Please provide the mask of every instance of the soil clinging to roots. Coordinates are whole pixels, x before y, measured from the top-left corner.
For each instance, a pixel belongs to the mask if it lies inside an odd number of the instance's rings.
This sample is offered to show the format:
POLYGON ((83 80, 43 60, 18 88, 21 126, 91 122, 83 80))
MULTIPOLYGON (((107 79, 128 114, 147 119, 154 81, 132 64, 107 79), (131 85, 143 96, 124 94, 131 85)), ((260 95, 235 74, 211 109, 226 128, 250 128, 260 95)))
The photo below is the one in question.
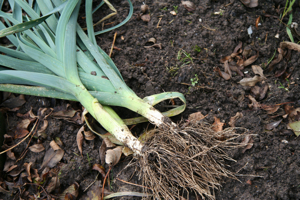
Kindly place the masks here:
POLYGON ((166 129, 157 129, 153 135, 145 144, 143 155, 137 161, 139 176, 142 178, 144 187, 151 188, 154 198, 161 199, 181 199, 181 197, 188 196, 190 192, 195 193, 195 195, 199 195, 203 198, 214 199, 214 189, 218 189, 221 185, 220 182, 222 177, 226 177, 235 178, 234 174, 226 169, 225 160, 235 161, 225 153, 225 150, 239 147, 241 145, 236 140, 242 135, 235 132, 237 128, 228 128, 222 131, 218 132, 213 131, 210 125, 202 123, 195 123, 180 129, 174 130, 166 129))

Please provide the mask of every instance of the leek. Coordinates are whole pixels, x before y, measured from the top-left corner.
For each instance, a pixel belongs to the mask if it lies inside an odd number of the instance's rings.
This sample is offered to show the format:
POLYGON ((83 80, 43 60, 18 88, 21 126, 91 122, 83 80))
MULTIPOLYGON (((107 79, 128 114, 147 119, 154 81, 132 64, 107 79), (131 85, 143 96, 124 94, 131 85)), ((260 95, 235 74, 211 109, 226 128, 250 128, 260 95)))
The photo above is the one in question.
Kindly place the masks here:
MULTIPOLYGON (((5 67, 0 68, 0 90, 17 93, 79 101, 92 116, 109 132, 116 138, 119 144, 123 144, 131 149, 138 158, 144 183, 153 189, 155 198, 161 197, 168 199, 179 198, 179 189, 174 189, 173 185, 178 183, 183 191, 190 188, 200 194, 213 198, 210 189, 218 186, 219 176, 226 176, 230 175, 214 157, 205 153, 209 150, 217 150, 211 154, 216 157, 227 158, 219 148, 232 143, 220 142, 214 138, 215 136, 205 129, 203 134, 197 127, 186 129, 179 129, 168 117, 181 113, 185 108, 185 99, 182 94, 175 92, 164 93, 150 96, 143 99, 139 98, 125 83, 120 73, 108 55, 97 45, 92 22, 92 0, 86 0, 87 35, 77 23, 78 14, 81 0, 69 0, 64 3, 60 0, 35 0, 32 5, 22 0, 11 0, 13 11, 13 15, 0 11, 0 15, 7 24, 0 22, 0 37, 6 36, 16 48, 12 49, 5 47, 0 47, 0 51, 6 55, 0 55, 0 64, 5 67), (142 142, 133 136, 123 120, 118 116, 110 106, 119 106, 127 108, 145 117, 136 119, 139 123, 146 119, 160 128, 162 132, 155 134, 153 138, 142 142), (179 98, 184 104, 164 113, 159 112, 153 106, 164 99, 179 98), (22 10, 27 13, 27 17, 22 17, 22 10), (151 162, 153 155, 155 162, 151 162), (213 137, 213 142, 208 141, 213 137), (186 167, 183 171, 181 166, 186 167)), ((130 15, 132 15, 132 3, 128 0, 130 7, 130 15)))

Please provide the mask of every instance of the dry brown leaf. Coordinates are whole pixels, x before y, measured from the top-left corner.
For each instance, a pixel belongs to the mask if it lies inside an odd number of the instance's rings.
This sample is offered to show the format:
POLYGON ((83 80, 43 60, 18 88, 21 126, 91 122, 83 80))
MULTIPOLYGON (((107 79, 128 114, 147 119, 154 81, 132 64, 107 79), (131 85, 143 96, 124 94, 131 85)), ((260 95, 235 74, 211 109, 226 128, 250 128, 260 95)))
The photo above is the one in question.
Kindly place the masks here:
MULTIPOLYGON (((6 159, 4 166, 3 171, 6 172, 13 166, 14 166, 15 161, 8 159, 6 159)), ((18 166, 16 165, 15 165, 16 167, 18 166)))
POLYGON ((103 140, 101 145, 99 149, 99 155, 101 163, 101 165, 103 165, 104 167, 105 162, 105 158, 106 148, 106 144, 104 140, 103 140))
POLYGON ((219 77, 220 76, 226 80, 229 80, 231 78, 230 75, 222 71, 217 67, 214 69, 219 73, 219 77))
POLYGON ((50 193, 60 186, 60 182, 58 177, 52 177, 49 183, 46 188, 45 188, 48 193, 50 193))
POLYGON ((238 53, 238 51, 242 48, 242 44, 243 44, 240 40, 239 43, 235 48, 233 52, 234 53, 238 53))
POLYGON ((269 88, 268 84, 262 84, 264 85, 260 88, 260 92, 259 99, 260 100, 264 99, 266 95, 269 88))
POLYGON ((237 72, 237 74, 243 77, 244 75, 239 68, 235 65, 229 65, 231 71, 233 71, 237 72))
POLYGON ((27 129, 30 124, 30 123, 33 121, 29 119, 25 119, 21 121, 22 122, 17 125, 17 129, 27 129))
POLYGON ((250 45, 249 45, 245 47, 242 53, 242 54, 245 59, 248 58, 249 55, 251 54, 252 50, 250 45))
POLYGON ((61 149, 57 143, 56 143, 53 139, 50 143, 51 148, 55 151, 61 149))
POLYGON ((196 7, 194 3, 190 1, 181 1, 182 5, 190 12, 197 10, 196 9, 196 7))
POLYGON ((231 77, 232 77, 232 73, 229 66, 228 61, 225 61, 224 65, 224 69, 225 73, 229 74, 230 76, 231 77))
POLYGON ((254 140, 253 140, 251 135, 245 135, 245 137, 241 143, 242 146, 245 146, 245 148, 243 148, 242 153, 244 153, 247 149, 251 149, 253 145, 254 140))
POLYGON ((94 140, 96 137, 94 133, 89 130, 87 131, 82 132, 84 133, 84 138, 87 140, 94 140))
POLYGON ((280 119, 280 120, 268 123, 269 124, 266 124, 265 128, 268 130, 273 130, 275 128, 281 123, 282 119, 280 119))
POLYGON ((223 126, 225 123, 220 122, 220 119, 216 117, 214 117, 214 121, 212 129, 216 132, 222 131, 223 130, 223 126))
POLYGON ((57 144, 61 147, 63 146, 63 142, 62 141, 59 137, 55 137, 55 139, 54 139, 57 144))
POLYGON ((77 135, 76 139, 78 148, 81 155, 82 157, 83 153, 82 155, 83 149, 82 150, 83 141, 84 138, 82 133, 84 130, 84 126, 82 126, 77 133, 77 135))
POLYGON ((251 57, 245 61, 244 62, 242 66, 244 67, 248 66, 256 61, 259 55, 259 53, 257 50, 257 54, 251 57))
POLYGON ((198 122, 205 118, 207 116, 205 116, 200 112, 195 112, 197 113, 193 113, 189 115, 188 120, 189 122, 193 123, 194 122, 198 122))
POLYGON ((32 182, 31 173, 30 174, 31 167, 33 163, 31 162, 29 163, 24 163, 23 165, 25 168, 27 175, 27 179, 31 182, 32 182))
POLYGON ((248 95, 248 97, 251 101, 253 103, 249 104, 248 103, 249 108, 258 109, 261 105, 257 102, 255 98, 250 95, 248 95))
POLYGON ((263 70, 260 66, 256 65, 252 65, 252 69, 255 75, 256 74, 261 76, 259 77, 265 78, 264 73, 263 75, 263 70))
POLYGON ((26 101, 24 95, 20 95, 17 97, 15 97, 8 99, 2 103, 0 105, 2 107, 8 108, 9 110, 20 107, 24 104, 26 103, 26 101))
POLYGON ((111 142, 109 138, 104 138, 103 140, 105 143, 106 144, 106 148, 111 148, 117 146, 115 144, 111 142))
POLYGON ((253 8, 258 6, 258 0, 241 0, 242 3, 246 6, 250 8, 253 8))
POLYGON ((144 22, 149 22, 151 19, 150 14, 144 14, 146 15, 142 15, 141 18, 144 22))
POLYGON ((45 147, 41 144, 35 144, 29 147, 30 151, 37 153, 41 152, 45 150, 45 147))
POLYGON ((230 118, 230 120, 229 124, 231 127, 235 127, 235 124, 238 119, 243 117, 243 114, 241 112, 237 112, 235 116, 230 118))
POLYGON ((113 166, 115 166, 119 161, 121 157, 122 153, 123 146, 122 148, 122 146, 118 146, 113 149, 108 149, 106 152, 105 161, 108 165, 113 166))
POLYGON ((28 130, 24 129, 16 129, 14 135, 14 139, 20 139, 25 137, 29 132, 28 130))
POLYGON ((46 129, 48 126, 48 121, 47 120, 43 120, 43 122, 44 122, 42 126, 37 132, 38 134, 43 133, 44 133, 46 129))
POLYGON ((269 105, 261 104, 261 109, 265 110, 266 112, 267 110, 267 114, 272 114, 276 112, 280 107, 280 105, 275 105, 277 104, 273 105, 269 105))
POLYGON ((56 150, 52 149, 54 148, 49 148, 46 153, 44 157, 43 162, 40 169, 41 169, 47 166, 47 167, 51 168, 55 167, 57 163, 61 160, 64 154, 64 150, 63 150, 60 148, 56 150))
POLYGON ((6 152, 7 157, 11 159, 12 160, 16 160, 15 154, 10 150, 6 152))
POLYGON ((280 44, 280 48, 283 49, 287 48, 292 50, 299 51, 300 53, 300 45, 292 42, 290 42, 284 41, 286 42, 281 42, 280 44))
POLYGON ((283 58, 283 55, 284 51, 280 48, 278 48, 279 55, 274 59, 272 61, 269 65, 267 69, 268 72, 271 72, 276 64, 280 62, 283 58))
POLYGON ((265 78, 255 75, 253 78, 244 78, 239 82, 237 83, 239 83, 243 86, 251 86, 249 87, 255 86, 255 84, 265 79, 265 78))
POLYGON ((104 179, 106 175, 105 170, 105 169, 102 165, 98 164, 94 164, 92 169, 95 170, 96 170, 101 174, 103 179, 104 179))
MULTIPOLYGON (((11 165, 6 171, 6 173, 8 173, 18 167, 18 165, 11 165)), ((14 162, 13 161, 13 163, 14 163, 14 162)), ((4 170, 3 169, 3 171, 4 171, 4 170)))
MULTIPOLYGON (((102 185, 101 181, 96 181, 94 185, 90 188, 86 195, 81 199, 90 200, 102 200, 102 185)), ((111 192, 106 189, 104 189, 104 196, 106 196, 112 193, 113 192, 111 192)))
POLYGON ((78 195, 79 191, 79 184, 76 182, 63 191, 63 193, 58 196, 59 200, 70 200, 70 197, 67 195, 69 194, 75 197, 75 198, 72 199, 76 199, 78 195))

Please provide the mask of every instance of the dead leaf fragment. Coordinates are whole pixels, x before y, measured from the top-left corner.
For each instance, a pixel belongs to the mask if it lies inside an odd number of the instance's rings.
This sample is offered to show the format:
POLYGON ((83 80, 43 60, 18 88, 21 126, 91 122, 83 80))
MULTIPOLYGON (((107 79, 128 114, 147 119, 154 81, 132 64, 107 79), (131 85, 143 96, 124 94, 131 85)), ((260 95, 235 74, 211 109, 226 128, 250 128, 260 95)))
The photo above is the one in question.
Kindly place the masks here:
POLYGON ((122 146, 118 146, 113 149, 108 149, 106 152, 105 162, 109 165, 111 166, 115 166, 119 161, 121 157, 122 153, 123 146, 122 148, 122 146))
POLYGON ((251 135, 245 135, 245 137, 241 143, 242 146, 245 146, 245 148, 243 148, 242 153, 243 153, 247 150, 252 148, 254 140, 253 140, 251 135))
POLYGON ((230 75, 225 72, 222 71, 217 67, 214 69, 220 74, 218 75, 226 80, 229 80, 231 78, 230 75))
POLYGON ((207 116, 205 116, 200 112, 195 112, 197 113, 193 113, 189 115, 188 120, 190 123, 194 123, 192 122, 196 123, 200 121, 206 117, 207 116))
POLYGON ((193 2, 189 1, 181 1, 182 5, 190 12, 197 10, 196 9, 196 7, 193 2))
POLYGON ((82 133, 84 130, 84 126, 82 126, 77 133, 76 139, 78 148, 81 155, 82 157, 82 155, 83 149, 82 151, 83 140, 84 138, 82 133))
POLYGON ((50 142, 51 149, 52 147, 54 151, 61 149, 57 143, 53 140, 50 142))
POLYGON ((35 144, 29 147, 30 151, 35 152, 33 153, 38 153, 44 151, 45 149, 45 147, 41 144, 35 144))
POLYGON ((286 42, 281 42, 280 44, 280 48, 283 49, 287 48, 292 50, 299 51, 300 53, 300 45, 292 42, 288 42, 284 41, 286 42))
POLYGON ((94 133, 89 130, 87 131, 82 132, 84 133, 84 138, 87 140, 94 140, 96 137, 94 133))
POLYGON ((280 107, 280 105, 275 105, 277 104, 273 105, 269 105, 261 104, 261 108, 266 111, 267 111, 267 114, 272 114, 276 112, 280 107))
POLYGON ((146 15, 142 15, 141 18, 144 22, 149 22, 151 19, 150 14, 144 14, 146 15))
POLYGON ((240 67, 244 67, 248 66, 256 61, 259 55, 259 53, 257 50, 257 54, 249 58, 245 61, 244 62, 242 66, 240 67))
POLYGON ((243 86, 249 86, 251 87, 257 85, 255 84, 265 79, 266 78, 262 77, 256 75, 252 78, 243 78, 239 83, 243 86))
POLYGON ((220 119, 216 117, 214 117, 214 121, 212 129, 216 132, 222 131, 223 130, 223 126, 225 123, 220 122, 220 119))
POLYGON ((258 6, 258 0, 241 0, 242 3, 246 6, 250 8, 253 8, 258 6))
POLYGON ((11 159, 12 160, 16 160, 15 154, 10 150, 6 152, 7 157, 11 159))
POLYGON ((104 179, 106 175, 105 170, 105 169, 102 165, 98 164, 94 164, 92 169, 95 170, 96 170, 101 174, 103 179, 104 179))
POLYGON ((41 169, 47 166, 47 167, 51 168, 55 167, 58 162, 62 159, 64 154, 64 150, 63 150, 60 148, 56 150, 52 149, 54 148, 49 148, 45 154, 42 165, 41 165, 40 169, 41 169))
POLYGON ((265 128, 268 130, 273 130, 275 128, 281 123, 282 119, 280 119, 280 120, 268 123, 269 124, 266 124, 265 128))
POLYGON ((263 75, 263 70, 260 66, 256 65, 252 65, 252 69, 255 74, 260 75, 260 77, 265 78, 264 73, 263 75))
POLYGON ((32 181, 30 170, 33 163, 31 162, 29 163, 24 163, 24 165, 23 165, 25 168, 27 174, 27 178, 31 183, 32 181))
POLYGON ((52 177, 49 183, 46 188, 45 188, 48 193, 50 193, 60 186, 60 182, 58 177, 52 177))
POLYGON ((2 103, 0 105, 2 107, 9 108, 7 109, 12 109, 20 107, 24 104, 26 103, 26 101, 24 95, 20 95, 17 97, 15 97, 8 99, 2 103))
POLYGON ((235 116, 230 118, 230 120, 229 124, 231 127, 235 127, 235 124, 238 119, 243 117, 243 114, 241 112, 237 112, 235 116))
POLYGON ((78 195, 79 191, 79 184, 76 182, 63 191, 63 193, 59 195, 59 200, 65 200, 76 199, 78 195), (72 195, 73 197, 70 197, 68 194, 72 195), (73 198, 74 196, 76 198, 73 198))
POLYGON ((248 97, 251 101, 251 104, 248 104, 248 106, 249 108, 258 109, 261 105, 257 102, 255 98, 250 95, 248 95, 248 97))
POLYGON ((300 121, 296 121, 296 122, 289 123, 288 125, 294 132, 297 137, 300 135, 300 121))

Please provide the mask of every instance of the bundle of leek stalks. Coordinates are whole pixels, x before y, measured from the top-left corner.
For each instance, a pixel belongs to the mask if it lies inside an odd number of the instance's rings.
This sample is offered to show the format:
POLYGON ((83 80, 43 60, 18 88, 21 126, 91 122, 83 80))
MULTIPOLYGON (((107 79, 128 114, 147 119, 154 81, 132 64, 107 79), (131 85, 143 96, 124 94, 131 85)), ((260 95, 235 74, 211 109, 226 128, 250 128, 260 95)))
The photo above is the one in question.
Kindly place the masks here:
MULTIPOLYGON (((155 198, 174 199, 184 196, 193 191, 197 194, 213 199, 214 195, 212 190, 220 185, 219 181, 221 176, 232 176, 223 166, 223 159, 229 159, 223 151, 224 148, 231 147, 232 140, 236 135, 231 131, 219 133, 226 136, 227 140, 219 141, 217 136, 210 128, 201 126, 196 122, 182 129, 168 118, 181 112, 185 109, 185 100, 182 94, 173 92, 159 94, 141 99, 126 85, 120 73, 110 58, 96 43, 95 35, 103 32, 94 33, 92 18, 92 0, 86 0, 86 13, 87 35, 77 22, 81 0, 38 0, 34 1, 12 0, 8 2, 13 13, 0 12, 3 24, 0 20, 0 37, 6 36, 12 44, 8 47, 0 46, 0 66, 0 90, 23 94, 78 101, 82 104, 85 108, 113 137, 115 142, 129 147, 134 153, 140 176, 145 184, 150 190, 155 198), (158 127, 154 134, 141 141, 134 137, 124 122, 110 106, 119 106, 127 108, 141 115, 158 127), (179 98, 184 104, 163 114, 152 106, 163 100, 172 98, 179 98)), ((133 11, 131 2, 128 0, 130 7, 129 15, 124 23, 129 19, 133 11)), ((2 9, 3 1, 0 1, 2 9)))

